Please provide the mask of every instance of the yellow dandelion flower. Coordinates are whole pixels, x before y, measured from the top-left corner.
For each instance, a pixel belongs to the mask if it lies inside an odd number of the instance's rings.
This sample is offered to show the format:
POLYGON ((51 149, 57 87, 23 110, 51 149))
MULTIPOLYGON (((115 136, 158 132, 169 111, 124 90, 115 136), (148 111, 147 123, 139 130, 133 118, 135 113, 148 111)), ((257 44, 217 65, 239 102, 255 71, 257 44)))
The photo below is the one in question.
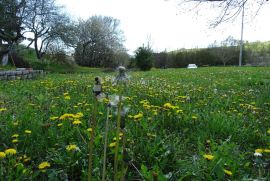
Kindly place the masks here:
POLYGON ((170 103, 166 103, 162 106, 166 109, 169 109, 175 107, 170 103))
POLYGON ((49 162, 43 162, 39 164, 38 168, 41 170, 48 168, 51 166, 49 162))
POLYGON ((83 117, 85 115, 81 112, 76 113, 77 116, 83 117))
POLYGON ((79 149, 77 146, 78 145, 73 144, 69 144, 71 145, 66 146, 66 150, 69 151, 75 151, 79 149))
POLYGON ((31 130, 25 130, 25 134, 31 134, 31 130))
POLYGON ((225 174, 229 175, 230 177, 232 174, 232 172, 228 170, 224 169, 225 174))
POLYGON ((30 161, 31 160, 30 156, 29 158, 24 158, 23 162, 25 162, 25 163, 30 161))
POLYGON ((77 125, 81 124, 82 122, 79 120, 75 120, 75 122, 74 120, 72 124, 77 125))
POLYGON ((69 118, 73 116, 73 114, 70 114, 66 113, 62 115, 61 115, 59 119, 62 120, 67 119, 65 118, 69 118))
POLYGON ((65 100, 70 100, 71 98, 71 97, 67 95, 67 96, 64 97, 65 100))
POLYGON ((255 153, 263 153, 263 149, 257 149, 256 148, 255 153))
POLYGON ((113 142, 109 144, 110 149, 111 148, 116 146, 116 142, 113 142))
POLYGON ((18 143, 20 141, 18 139, 14 139, 13 138, 12 143, 18 143))
POLYGON ((6 156, 5 152, 0 152, 0 159, 7 157, 6 156))
POLYGON ((5 150, 5 154, 8 155, 14 155, 18 152, 14 149, 12 148, 5 150))
POLYGON ((87 130, 88 132, 92 132, 94 130, 92 128, 88 128, 87 130))
POLYGON ((0 112, 3 112, 8 110, 5 108, 0 108, 0 112))
POLYGON ((176 111, 177 114, 182 114, 183 112, 183 110, 179 109, 177 110, 176 111))
POLYGON ((16 138, 20 135, 18 134, 14 134, 10 137, 12 138, 16 138))
POLYGON ((203 155, 204 158, 208 160, 213 160, 214 158, 214 156, 209 154, 207 154, 203 155))
POLYGON ((51 119, 49 120, 52 120, 53 121, 58 119, 60 117, 54 116, 49 118, 51 119))
POLYGON ((134 119, 137 120, 143 117, 143 114, 141 113, 138 114, 133 116, 134 119))
POLYGON ((18 126, 19 122, 14 122, 13 124, 14 126, 18 126))

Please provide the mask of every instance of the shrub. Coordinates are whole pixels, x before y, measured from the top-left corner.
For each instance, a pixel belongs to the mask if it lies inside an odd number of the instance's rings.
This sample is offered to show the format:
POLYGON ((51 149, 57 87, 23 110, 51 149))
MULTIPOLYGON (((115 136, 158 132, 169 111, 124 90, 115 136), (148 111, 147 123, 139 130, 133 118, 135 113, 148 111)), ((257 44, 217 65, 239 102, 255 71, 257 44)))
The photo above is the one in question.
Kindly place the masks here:
POLYGON ((136 64, 138 68, 139 66, 140 70, 147 71, 151 69, 153 65, 154 57, 151 49, 149 48, 144 47, 140 47, 136 50, 135 54, 136 64))

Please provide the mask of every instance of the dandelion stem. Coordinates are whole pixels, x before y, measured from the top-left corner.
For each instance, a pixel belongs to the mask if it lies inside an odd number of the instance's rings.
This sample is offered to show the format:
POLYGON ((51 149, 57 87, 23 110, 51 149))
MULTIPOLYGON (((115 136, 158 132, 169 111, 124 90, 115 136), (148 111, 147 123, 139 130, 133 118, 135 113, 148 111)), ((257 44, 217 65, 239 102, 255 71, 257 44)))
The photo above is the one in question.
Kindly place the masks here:
MULTIPOLYGON (((88 181, 92 181, 92 174, 93 158, 92 154, 93 155, 94 138, 96 125, 97 106, 97 101, 95 96, 94 99, 93 107, 92 124, 92 128, 91 135, 89 143, 89 158, 88 173, 89 171, 88 176, 88 181)), ((91 119, 89 119, 89 127, 91 127, 91 119)))
POLYGON ((82 139, 85 144, 87 144, 86 140, 84 138, 79 129, 79 127, 77 127, 78 132, 82 139))
POLYGON ((118 107, 117 118, 117 122, 116 137, 115 155, 114 162, 114 181, 117 181, 118 179, 118 158, 119 142, 120 127, 121 117, 121 112, 122 96, 121 92, 120 90, 119 100, 118 107))
POLYGON ((104 151, 103 166, 102 177, 102 181, 105 181, 106 169, 106 162, 107 148, 107 144, 108 140, 107 142, 108 132, 108 125, 109 121, 110 107, 107 107, 106 123, 105 124, 105 134, 104 138, 105 136, 104 151))
POLYGON ((125 174, 127 170, 125 162, 124 157, 127 156, 125 152, 125 148, 126 140, 125 129, 122 129, 121 132, 123 133, 122 140, 123 140, 122 143, 123 144, 122 147, 123 147, 122 150, 123 155, 121 169, 121 181, 124 181, 125 179, 125 174))

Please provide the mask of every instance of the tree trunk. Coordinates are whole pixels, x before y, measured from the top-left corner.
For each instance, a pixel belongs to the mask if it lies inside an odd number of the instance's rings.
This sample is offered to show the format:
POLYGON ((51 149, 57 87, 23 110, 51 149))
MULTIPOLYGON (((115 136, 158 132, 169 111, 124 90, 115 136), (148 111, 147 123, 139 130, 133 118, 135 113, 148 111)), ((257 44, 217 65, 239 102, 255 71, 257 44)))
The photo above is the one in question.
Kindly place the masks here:
POLYGON ((41 58, 38 47, 38 39, 36 34, 34 40, 34 45, 36 56, 38 59, 42 59, 41 58))

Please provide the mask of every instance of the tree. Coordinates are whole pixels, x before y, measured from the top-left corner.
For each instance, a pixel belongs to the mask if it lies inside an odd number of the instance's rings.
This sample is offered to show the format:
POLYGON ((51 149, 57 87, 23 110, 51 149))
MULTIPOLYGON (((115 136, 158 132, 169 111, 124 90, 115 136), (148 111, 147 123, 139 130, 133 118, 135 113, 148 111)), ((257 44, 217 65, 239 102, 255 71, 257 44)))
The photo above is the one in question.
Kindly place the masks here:
POLYGON ((154 58, 152 50, 148 47, 146 47, 142 46, 144 47, 139 47, 135 52, 136 65, 142 70, 145 71, 147 71, 151 69, 153 65, 154 58))
POLYGON ((220 45, 212 46, 211 50, 212 54, 222 62, 223 66, 226 66, 228 62, 232 61, 236 59, 237 59, 238 55, 239 47, 238 48, 239 41, 234 39, 232 36, 228 36, 224 41, 221 41, 220 45))
POLYGON ((61 7, 60 7, 55 4, 55 0, 28 0, 26 4, 27 17, 25 18, 24 22, 25 32, 23 33, 27 33, 30 34, 28 39, 30 42, 28 46, 28 47, 32 44, 34 43, 35 52, 38 59, 41 59, 45 53, 50 43, 58 37, 58 26, 60 26, 63 22, 67 21, 68 17, 60 13, 61 11, 61 7))
POLYGON ((93 16, 85 21, 84 20, 80 20, 76 28, 77 30, 74 35, 74 38, 68 41, 74 42, 73 47, 75 47, 75 58, 76 62, 80 65, 86 66, 103 67, 112 67, 114 64, 114 56, 120 52, 127 52, 123 47, 123 36, 122 32, 119 28, 119 20, 109 17, 97 16, 93 16))
POLYGON ((219 15, 215 18, 211 26, 215 27, 219 25, 220 23, 225 22, 232 20, 234 20, 242 11, 244 5, 247 11, 248 10, 250 14, 252 14, 256 15, 262 6, 269 2, 267 1, 269 0, 179 0, 180 4, 179 2, 180 7, 183 7, 183 9, 187 9, 188 8, 184 5, 188 5, 190 8, 190 5, 194 5, 188 10, 199 10, 202 4, 210 4, 210 7, 213 8, 217 9, 219 11, 219 15))
POLYGON ((22 30, 23 30, 22 23, 23 23, 23 19, 25 16, 25 2, 24 0, 18 1, 20 0, 0 0, 0 50, 1 54, 5 54, 10 52, 14 43, 16 43, 23 39, 22 30), (5 47, 3 47, 3 43, 5 43, 8 45, 5 47))

